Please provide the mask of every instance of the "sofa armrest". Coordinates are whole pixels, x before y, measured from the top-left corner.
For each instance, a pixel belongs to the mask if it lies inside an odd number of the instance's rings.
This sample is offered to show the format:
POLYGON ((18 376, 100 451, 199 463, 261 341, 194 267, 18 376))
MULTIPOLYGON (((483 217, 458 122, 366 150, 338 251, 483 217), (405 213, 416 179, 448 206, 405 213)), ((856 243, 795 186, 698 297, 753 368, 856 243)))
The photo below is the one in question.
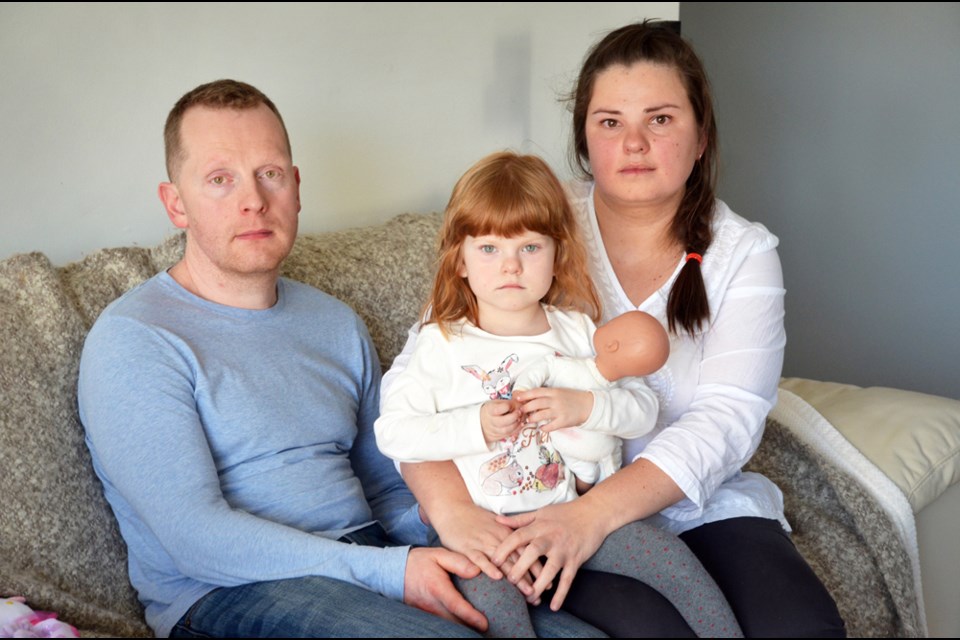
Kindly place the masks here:
POLYGON ((905 494, 915 514, 920 512, 960 479, 960 401, 921 393, 882 387, 861 388, 853 385, 796 378, 784 378, 780 386, 798 395, 811 405, 833 425, 860 451, 889 477, 905 494))
POLYGON ((960 614, 955 597, 956 567, 960 565, 960 544, 955 535, 960 516, 960 401, 920 393, 881 387, 862 388, 853 385, 796 378, 784 378, 780 387, 794 393, 812 406, 902 491, 916 517, 916 531, 925 615, 931 637, 958 637, 960 633, 960 614))

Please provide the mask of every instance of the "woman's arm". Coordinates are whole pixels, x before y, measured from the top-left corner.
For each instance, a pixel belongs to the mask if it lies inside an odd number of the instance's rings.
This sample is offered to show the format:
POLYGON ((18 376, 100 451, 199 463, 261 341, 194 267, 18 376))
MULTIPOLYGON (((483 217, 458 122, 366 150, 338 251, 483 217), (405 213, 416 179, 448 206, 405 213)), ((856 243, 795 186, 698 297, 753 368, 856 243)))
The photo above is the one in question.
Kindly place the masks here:
POLYGON ((526 549, 507 577, 514 578, 533 557, 549 557, 535 585, 535 593, 541 593, 544 582, 563 570, 552 606, 560 606, 577 567, 595 552, 607 534, 622 525, 671 508, 682 501, 695 507, 682 513, 688 518, 696 517, 717 486, 742 467, 756 449, 763 431, 764 419, 775 398, 782 362, 784 341, 782 276, 776 251, 771 250, 748 257, 730 283, 716 313, 714 322, 703 343, 703 355, 697 375, 696 387, 688 410, 650 442, 639 458, 571 504, 549 506, 533 514, 499 520, 518 529, 502 543, 493 557, 494 563, 526 544, 526 549))
POLYGON ((704 506, 720 485, 741 469, 756 451, 764 431, 766 417, 776 400, 786 338, 784 328, 784 293, 780 263, 776 251, 772 249, 748 256, 730 279, 722 298, 711 302, 716 306, 711 326, 702 338, 702 354, 692 370, 673 372, 677 379, 674 393, 688 396, 684 412, 645 447, 640 455, 655 464, 678 484, 688 499, 665 510, 664 515, 681 521, 702 516, 704 506))

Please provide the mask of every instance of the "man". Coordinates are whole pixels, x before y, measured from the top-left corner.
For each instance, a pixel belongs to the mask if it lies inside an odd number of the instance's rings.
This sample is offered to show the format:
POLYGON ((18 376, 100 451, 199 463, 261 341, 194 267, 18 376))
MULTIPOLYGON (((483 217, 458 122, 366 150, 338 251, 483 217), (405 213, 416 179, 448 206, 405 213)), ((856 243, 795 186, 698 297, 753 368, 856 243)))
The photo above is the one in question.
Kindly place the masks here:
POLYGON ((392 545, 426 542, 426 530, 399 475, 376 448, 372 427, 378 409, 379 362, 362 321, 344 304, 312 288, 279 277, 280 265, 293 246, 298 224, 300 178, 279 111, 265 95, 245 83, 223 80, 200 86, 182 97, 168 117, 165 136, 169 180, 159 186, 159 195, 173 224, 187 233, 183 260, 115 301, 97 321, 86 341, 80 368, 79 402, 88 448, 128 547, 130 577, 146 609, 146 619, 158 636, 464 636, 485 628, 486 620, 454 590, 447 571, 470 578, 480 571, 463 556, 446 550, 392 545))

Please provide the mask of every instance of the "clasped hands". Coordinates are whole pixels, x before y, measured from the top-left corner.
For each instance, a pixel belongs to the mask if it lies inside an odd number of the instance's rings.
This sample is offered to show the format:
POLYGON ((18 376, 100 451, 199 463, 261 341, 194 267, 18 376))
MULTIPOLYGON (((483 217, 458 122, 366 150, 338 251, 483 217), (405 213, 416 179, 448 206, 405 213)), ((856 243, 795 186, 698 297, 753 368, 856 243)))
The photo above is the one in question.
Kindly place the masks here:
POLYGON ((606 536, 583 497, 572 502, 551 505, 532 512, 510 516, 496 515, 470 502, 459 502, 444 511, 434 523, 444 547, 462 554, 492 579, 506 579, 515 585, 532 605, 540 605, 542 593, 556 583, 556 589, 549 606, 553 611, 559 610, 568 593, 579 567, 596 552, 606 536))
POLYGON ((593 408, 594 398, 592 392, 565 388, 540 387, 535 389, 516 391, 511 399, 493 399, 482 404, 480 410, 481 427, 485 439, 489 444, 514 437, 527 425, 535 425, 545 433, 565 428, 578 426, 587 421, 593 408))

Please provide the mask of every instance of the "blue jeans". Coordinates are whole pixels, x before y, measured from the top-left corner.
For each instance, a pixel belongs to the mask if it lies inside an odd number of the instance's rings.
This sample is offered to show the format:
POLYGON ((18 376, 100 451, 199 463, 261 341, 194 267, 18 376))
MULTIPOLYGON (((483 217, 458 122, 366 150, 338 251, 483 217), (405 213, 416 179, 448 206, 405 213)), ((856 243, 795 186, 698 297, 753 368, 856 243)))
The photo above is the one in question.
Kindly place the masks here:
MULTIPOLYGON (((320 576, 306 577, 257 583, 216 589, 197 601, 171 630, 171 637, 197 638, 206 637, 454 637, 482 637, 473 629, 454 623, 355 585, 320 576)), ((531 619, 539 637, 606 637, 595 628, 565 612, 552 612, 545 604, 531 610, 531 619)), ((373 526, 345 536, 345 542, 385 546, 373 526)))
MULTIPOLYGON (((351 584, 318 576, 258 583, 218 589, 198 600, 172 630, 171 637, 194 638, 225 637, 434 637, 482 637, 473 630, 351 584)), ((594 628, 565 612, 551 612, 545 604, 530 611, 534 627, 540 637, 606 637, 594 628)))

